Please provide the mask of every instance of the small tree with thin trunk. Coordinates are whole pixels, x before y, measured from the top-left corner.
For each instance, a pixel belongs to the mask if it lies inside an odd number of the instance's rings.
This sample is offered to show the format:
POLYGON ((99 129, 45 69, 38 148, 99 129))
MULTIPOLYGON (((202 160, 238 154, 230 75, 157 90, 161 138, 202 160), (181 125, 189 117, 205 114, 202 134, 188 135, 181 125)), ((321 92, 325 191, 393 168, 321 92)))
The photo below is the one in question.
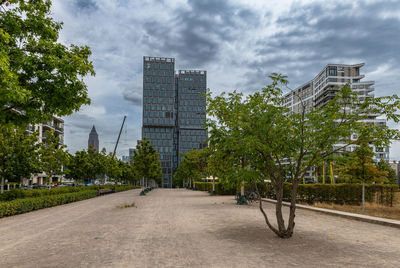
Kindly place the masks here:
POLYGON ((31 135, 25 134, 23 128, 15 128, 11 125, 0 125, 0 166, 1 188, 2 193, 4 190, 5 177, 13 178, 11 177, 29 177, 30 174, 38 171, 38 156, 37 149, 38 151, 37 136, 37 132, 31 135))
POLYGON ((50 183, 54 175, 61 175, 63 172, 63 166, 68 164, 68 153, 63 150, 67 147, 60 143, 60 139, 54 135, 54 131, 46 131, 45 135, 45 139, 41 145, 41 147, 39 151, 41 166, 44 172, 46 172, 47 180, 50 183))
POLYGON ((399 122, 399 117, 396 113, 400 102, 398 96, 374 98, 367 98, 363 101, 359 101, 358 96, 353 93, 349 85, 339 88, 332 100, 322 107, 307 107, 306 103, 298 96, 302 104, 300 111, 295 113, 284 107, 280 85, 287 85, 286 77, 276 74, 272 74, 272 83, 260 91, 246 97, 236 92, 212 98, 209 92, 208 97, 208 112, 211 119, 208 123, 210 130, 210 146, 228 159, 232 159, 232 167, 221 169, 225 172, 216 172, 218 177, 238 181, 238 176, 250 183, 258 190, 257 183, 263 183, 266 179, 270 180, 275 191, 277 199, 275 210, 277 225, 273 224, 262 207, 261 194, 259 205, 268 227, 277 235, 282 238, 290 238, 294 233, 297 190, 299 181, 303 181, 306 174, 311 168, 330 156, 343 150, 358 141, 350 138, 352 134, 361 132, 367 128, 376 146, 382 146, 389 145, 391 139, 399 137, 398 131, 392 130, 385 126, 367 125, 361 121, 368 119, 369 114, 379 114, 384 115, 389 119, 399 122), (284 182, 290 178, 293 180, 291 191, 290 207, 288 221, 286 225, 282 210, 283 192, 284 182))
POLYGON ((135 151, 132 159, 134 170, 134 174, 137 179, 142 181, 141 185, 145 186, 146 183, 145 180, 153 180, 157 183, 161 183, 162 174, 160 162, 158 153, 146 138, 142 139, 144 140, 139 141, 135 151))

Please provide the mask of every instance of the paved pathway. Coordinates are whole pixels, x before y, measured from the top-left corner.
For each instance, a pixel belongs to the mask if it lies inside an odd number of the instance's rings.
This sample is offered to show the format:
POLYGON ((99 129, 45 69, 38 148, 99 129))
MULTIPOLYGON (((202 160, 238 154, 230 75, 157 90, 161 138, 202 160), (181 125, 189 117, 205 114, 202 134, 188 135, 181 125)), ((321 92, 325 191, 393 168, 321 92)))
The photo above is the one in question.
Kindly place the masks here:
MULTIPOLYGON (((295 234, 293 238, 284 240, 277 237, 267 229, 258 208, 254 206, 236 206, 232 196, 223 196, 211 197, 204 193, 185 190, 166 190, 160 189, 150 192, 147 196, 141 197, 138 190, 123 192, 7 218, 0 219, 0 267, 293 267, 400 267, 400 233, 398 229, 326 215, 304 210, 297 210, 295 234), (122 209, 117 206, 135 202, 136 206, 122 209)), ((266 204, 269 216, 273 216, 273 204, 266 204)))

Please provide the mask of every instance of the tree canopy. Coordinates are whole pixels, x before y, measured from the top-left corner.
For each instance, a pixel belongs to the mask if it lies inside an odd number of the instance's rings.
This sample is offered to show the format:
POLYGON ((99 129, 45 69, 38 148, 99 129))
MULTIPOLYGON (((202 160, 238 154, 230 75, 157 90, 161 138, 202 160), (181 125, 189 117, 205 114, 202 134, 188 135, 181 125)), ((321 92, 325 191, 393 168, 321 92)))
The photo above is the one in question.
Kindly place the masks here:
POLYGON ((157 152, 146 138, 142 139, 144 140, 139 141, 134 152, 132 160, 134 167, 134 174, 137 180, 144 178, 144 179, 153 180, 157 183, 161 183, 162 176, 162 172, 159 157, 159 153, 157 152))
POLYGON ((59 34, 63 24, 54 20, 51 16, 51 0, 45 0, 30 1, 24 0, 0 0, 0 7, 0 124, 8 122, 16 124, 41 122, 53 115, 64 116, 78 110, 84 104, 90 103, 87 92, 87 88, 82 77, 95 74, 92 63, 89 59, 91 52, 89 47, 72 45, 68 47, 58 42, 59 34))
POLYGON ((210 136, 209 141, 210 150, 215 153, 217 159, 221 159, 226 165, 217 164, 213 162, 215 166, 209 168, 223 181, 232 181, 236 183, 242 179, 257 186, 257 182, 263 183, 265 179, 271 180, 277 197, 276 210, 277 228, 271 223, 260 202, 260 209, 269 228, 282 238, 287 238, 292 236, 294 228, 295 208, 298 182, 304 178, 308 170, 330 156, 341 151, 357 141, 350 139, 351 134, 359 133, 367 128, 372 138, 371 142, 377 146, 389 145, 390 139, 399 137, 398 132, 387 127, 364 123, 368 118, 369 114, 380 114, 391 120, 399 123, 399 117, 396 113, 400 102, 397 96, 373 98, 366 98, 362 102, 348 85, 339 88, 332 100, 322 107, 307 107, 299 96, 302 106, 299 112, 293 112, 283 105, 282 86, 286 87, 287 83, 286 77, 276 74, 271 74, 272 83, 261 90, 245 97, 240 93, 235 92, 214 97, 209 93, 207 98, 209 119, 208 124, 210 136), (288 224, 285 223, 282 211, 283 184, 287 178, 292 178, 291 201, 288 224))

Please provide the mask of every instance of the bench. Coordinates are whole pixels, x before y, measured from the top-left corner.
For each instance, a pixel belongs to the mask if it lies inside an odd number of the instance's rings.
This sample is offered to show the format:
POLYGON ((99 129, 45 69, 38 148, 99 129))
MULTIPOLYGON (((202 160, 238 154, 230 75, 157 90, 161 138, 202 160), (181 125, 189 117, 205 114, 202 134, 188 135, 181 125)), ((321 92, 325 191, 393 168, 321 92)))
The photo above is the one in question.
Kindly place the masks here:
POLYGON ((98 189, 98 196, 110 193, 115 193, 115 188, 110 188, 112 189, 98 189))

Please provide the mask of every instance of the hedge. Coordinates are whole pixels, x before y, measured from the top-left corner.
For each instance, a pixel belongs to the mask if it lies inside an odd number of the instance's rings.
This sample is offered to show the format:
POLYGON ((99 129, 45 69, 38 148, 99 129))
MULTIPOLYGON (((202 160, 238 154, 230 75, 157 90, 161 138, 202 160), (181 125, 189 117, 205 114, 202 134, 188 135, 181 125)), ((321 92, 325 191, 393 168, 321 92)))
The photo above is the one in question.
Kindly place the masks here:
MULTIPOLYGON (((361 184, 298 184, 297 201, 304 202, 311 204, 315 202, 322 202, 340 204, 344 204, 357 205, 361 204, 362 186, 361 184)), ((398 189, 397 185, 376 184, 369 184, 365 186, 365 198, 366 202, 371 202, 379 204, 392 206, 394 199, 394 194, 398 189)), ((275 191, 270 183, 258 184, 258 188, 260 192, 261 196, 273 199, 276 199, 275 191)), ((236 193, 236 188, 225 188, 219 183, 215 183, 216 194, 223 195, 231 195, 236 193)), ((291 183, 284 183, 284 190, 283 201, 291 201, 291 183)), ((194 189, 204 191, 204 182, 195 182, 194 189)), ((212 182, 206 182, 206 191, 211 192, 212 190, 212 182)))
MULTIPOLYGON (((56 191, 59 193, 55 195, 55 191, 51 194, 44 194, 38 197, 32 197, 17 199, 11 201, 5 202, 0 202, 0 218, 7 216, 10 216, 27 212, 34 210, 55 206, 69 203, 91 198, 96 197, 98 194, 97 190, 99 187, 91 187, 68 187, 69 188, 73 188, 78 189, 72 192, 62 193, 62 191, 56 191)), ((115 188, 116 192, 120 192, 141 187, 126 185, 108 185, 100 188, 115 188)), ((57 189, 57 188, 49 190, 36 190, 39 191, 45 191, 49 192, 57 189)), ((25 190, 25 192, 36 191, 34 190, 25 190)), ((64 188, 58 188, 58 190, 68 188, 66 187, 64 188)))
POLYGON ((34 210, 55 206, 69 203, 86 199, 92 198, 98 195, 96 190, 88 190, 86 191, 82 191, 70 193, 55 195, 50 195, 38 197, 19 199, 13 200, 8 202, 4 202, 0 203, 0 218, 7 216, 10 216, 27 212, 34 210))
MULTIPOLYGON (((322 202, 339 204, 360 205, 362 201, 362 184, 299 184, 296 199, 301 202, 305 202, 312 205, 315 202, 322 202)), ((374 184, 369 184, 365 186, 365 201, 379 204, 392 206, 394 198, 394 194, 398 189, 397 185, 374 184)), ((271 184, 266 184, 265 192, 264 190, 261 195, 269 198, 276 199, 276 194, 271 184)), ((285 183, 284 188, 283 201, 290 201, 291 197, 291 183, 285 183)))
POLYGON ((0 202, 5 201, 11 201, 17 199, 30 198, 46 196, 51 195, 57 195, 76 192, 91 190, 96 190, 99 188, 103 189, 108 188, 116 188, 116 192, 137 188, 137 186, 125 185, 104 185, 100 186, 95 185, 91 186, 69 187, 65 187, 46 189, 35 189, 27 190, 17 189, 13 189, 6 191, 2 194, 0 194, 0 202))
MULTIPOLYGON (((224 186, 224 185, 217 182, 215 184, 215 190, 216 194, 221 195, 235 195, 236 193, 236 188, 232 187, 224 186)), ((206 191, 211 192, 212 190, 212 182, 195 182, 194 185, 194 189, 201 191, 205 190, 204 189, 204 183, 205 185, 206 191)))

